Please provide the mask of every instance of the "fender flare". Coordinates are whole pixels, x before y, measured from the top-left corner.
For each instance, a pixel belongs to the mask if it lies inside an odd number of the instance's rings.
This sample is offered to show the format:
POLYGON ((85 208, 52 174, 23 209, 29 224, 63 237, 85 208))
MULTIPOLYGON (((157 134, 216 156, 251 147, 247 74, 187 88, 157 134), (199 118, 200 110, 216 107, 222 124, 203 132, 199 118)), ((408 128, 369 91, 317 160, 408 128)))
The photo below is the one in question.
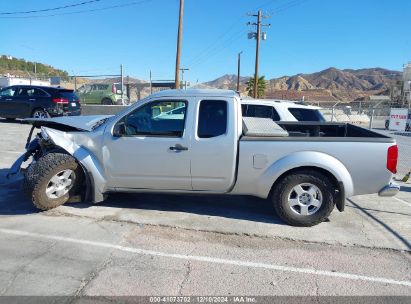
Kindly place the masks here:
POLYGON ((270 166, 266 170, 259 178, 257 184, 258 184, 257 189, 258 193, 263 197, 268 197, 272 187, 277 180, 285 173, 295 169, 307 167, 313 167, 322 169, 333 175, 339 184, 344 188, 340 190, 344 196, 342 201, 344 202, 346 197, 353 196, 354 192, 353 180, 349 172, 343 163, 334 157, 321 152, 311 151, 304 151, 302 152, 295 152, 280 159, 270 166))
POLYGON ((95 156, 87 149, 74 143, 71 137, 71 135, 65 132, 45 127, 43 127, 52 141, 56 146, 61 148, 74 157, 81 165, 86 176, 86 180, 88 188, 87 190, 87 194, 91 194, 91 201, 95 203, 103 201, 106 188, 106 179, 103 167, 95 156))

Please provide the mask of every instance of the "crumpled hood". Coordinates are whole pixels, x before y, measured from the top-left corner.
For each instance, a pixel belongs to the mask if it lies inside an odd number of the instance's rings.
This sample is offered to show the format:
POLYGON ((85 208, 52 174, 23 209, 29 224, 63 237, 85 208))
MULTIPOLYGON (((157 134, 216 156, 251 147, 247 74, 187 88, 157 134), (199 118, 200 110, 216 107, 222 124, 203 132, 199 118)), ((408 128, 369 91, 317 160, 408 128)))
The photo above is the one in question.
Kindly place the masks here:
POLYGON ((87 132, 93 131, 93 126, 98 122, 104 119, 108 119, 114 115, 87 115, 85 116, 66 116, 51 118, 29 118, 22 120, 29 123, 38 128, 42 126, 64 131, 89 131, 87 132))

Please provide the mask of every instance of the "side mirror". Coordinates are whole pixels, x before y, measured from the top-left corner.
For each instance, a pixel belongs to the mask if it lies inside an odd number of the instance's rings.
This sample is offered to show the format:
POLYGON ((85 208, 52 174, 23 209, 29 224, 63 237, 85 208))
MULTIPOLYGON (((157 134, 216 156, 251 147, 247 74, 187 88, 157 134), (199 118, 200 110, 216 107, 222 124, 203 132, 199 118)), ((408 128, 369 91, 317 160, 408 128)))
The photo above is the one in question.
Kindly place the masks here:
POLYGON ((113 130, 113 136, 116 137, 121 137, 126 134, 125 122, 120 122, 116 124, 113 130))

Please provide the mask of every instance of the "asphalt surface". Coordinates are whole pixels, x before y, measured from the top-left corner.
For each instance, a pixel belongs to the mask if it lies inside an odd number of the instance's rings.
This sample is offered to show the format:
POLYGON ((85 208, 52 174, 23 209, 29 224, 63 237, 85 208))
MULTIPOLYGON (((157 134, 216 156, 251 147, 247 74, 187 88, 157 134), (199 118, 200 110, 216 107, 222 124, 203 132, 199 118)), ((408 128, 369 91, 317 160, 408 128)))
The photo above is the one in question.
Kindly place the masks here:
POLYGON ((284 295, 289 296, 326 295, 411 296, 411 184, 405 184, 401 193, 395 198, 380 198, 376 196, 359 196, 349 200, 344 214, 335 210, 328 221, 311 228, 296 228, 285 225, 274 215, 271 207, 266 201, 249 197, 195 196, 124 194, 112 195, 101 205, 71 204, 45 212, 38 212, 22 192, 20 176, 8 181, 5 177, 7 170, 23 149, 29 126, 0 121, 0 276, 0 295, 71 295, 128 296, 132 295, 237 296, 284 295))

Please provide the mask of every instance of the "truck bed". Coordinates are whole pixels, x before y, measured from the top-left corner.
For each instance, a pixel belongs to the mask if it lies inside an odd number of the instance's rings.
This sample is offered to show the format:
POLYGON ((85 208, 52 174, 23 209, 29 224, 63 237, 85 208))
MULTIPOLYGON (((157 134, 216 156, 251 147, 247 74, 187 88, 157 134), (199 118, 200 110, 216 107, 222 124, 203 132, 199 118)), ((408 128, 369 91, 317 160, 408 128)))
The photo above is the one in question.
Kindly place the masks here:
POLYGON ((271 136, 246 135, 242 136, 241 140, 246 141, 269 141, 273 140, 280 141, 339 141, 377 142, 394 143, 394 139, 376 132, 354 125, 346 123, 334 123, 326 122, 322 123, 316 122, 277 122, 278 125, 289 134, 285 137, 271 136))

